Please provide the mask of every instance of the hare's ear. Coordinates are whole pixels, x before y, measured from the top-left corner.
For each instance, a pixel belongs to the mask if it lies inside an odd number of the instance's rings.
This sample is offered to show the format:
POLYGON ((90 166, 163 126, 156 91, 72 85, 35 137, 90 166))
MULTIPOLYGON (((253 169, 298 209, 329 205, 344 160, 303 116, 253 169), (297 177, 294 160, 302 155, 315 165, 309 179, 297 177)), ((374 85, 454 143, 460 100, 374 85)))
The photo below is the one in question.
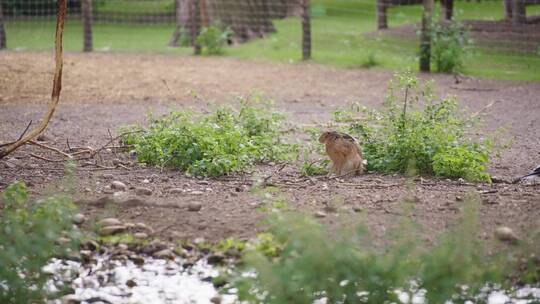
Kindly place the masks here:
POLYGON ((326 131, 322 133, 319 138, 319 142, 321 143, 325 143, 327 141, 329 133, 330 132, 326 131))

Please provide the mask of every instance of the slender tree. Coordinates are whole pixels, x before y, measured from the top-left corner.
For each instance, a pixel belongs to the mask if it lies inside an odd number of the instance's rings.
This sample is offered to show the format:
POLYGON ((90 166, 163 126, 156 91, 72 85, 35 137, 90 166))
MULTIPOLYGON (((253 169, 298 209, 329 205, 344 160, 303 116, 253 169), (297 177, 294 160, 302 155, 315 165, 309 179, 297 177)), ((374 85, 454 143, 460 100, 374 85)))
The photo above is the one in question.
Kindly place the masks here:
POLYGON ((302 32, 303 30, 302 39, 302 59, 307 60, 311 58, 311 31, 310 8, 310 0, 302 0, 302 32))
POLYGON ((6 33, 4 25, 4 19, 2 7, 2 1, 0 0, 0 50, 3 49, 5 49, 7 47, 6 42, 6 33))
POLYGON ((81 0, 81 14, 83 29, 83 52, 91 52, 93 49, 92 25, 92 0, 81 0))
POLYGON ((420 71, 426 72, 430 71, 431 45, 431 24, 432 20, 433 0, 423 0, 423 5, 422 24, 420 40, 420 71))

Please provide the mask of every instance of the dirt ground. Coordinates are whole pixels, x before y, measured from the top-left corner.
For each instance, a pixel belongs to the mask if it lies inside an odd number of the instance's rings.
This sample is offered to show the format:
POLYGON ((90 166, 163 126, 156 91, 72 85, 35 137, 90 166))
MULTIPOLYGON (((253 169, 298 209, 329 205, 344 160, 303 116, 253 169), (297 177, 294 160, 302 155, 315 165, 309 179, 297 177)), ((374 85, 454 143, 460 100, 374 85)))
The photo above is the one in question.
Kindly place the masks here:
MULTIPOLYGON (((162 236, 174 239, 190 239, 201 237, 213 241, 228 237, 250 238, 263 228, 258 222, 266 215, 262 210, 269 198, 251 190, 255 180, 272 175, 267 181, 277 187, 292 207, 309 213, 324 212, 321 222, 338 224, 364 220, 377 236, 384 236, 391 226, 405 216, 414 218, 423 227, 422 238, 430 242, 437 233, 455 224, 468 192, 477 193, 481 198, 481 237, 490 239, 496 226, 507 225, 524 238, 535 228, 540 227, 540 186, 504 183, 484 184, 470 184, 432 178, 419 178, 410 183, 403 176, 368 174, 344 180, 328 180, 322 177, 302 178, 294 165, 288 165, 278 172, 279 165, 258 166, 249 174, 204 180, 189 178, 179 171, 140 167, 127 155, 104 150, 101 154, 105 165, 121 162, 126 166, 110 170, 83 163, 75 174, 75 198, 84 213, 95 217, 114 216, 132 222, 144 222, 162 236), (113 180, 124 182, 129 188, 127 196, 114 195, 108 187, 113 180), (134 186, 152 189, 152 195, 135 195, 134 186), (202 203, 201 211, 189 211, 187 206, 194 201, 202 203), (412 199, 412 212, 405 211, 404 197, 412 199)), ((166 113, 169 109, 191 107, 202 110, 208 109, 212 104, 231 103, 239 96, 256 92, 273 99, 277 109, 284 112, 290 125, 326 123, 332 111, 354 101, 370 106, 380 106, 391 72, 378 70, 344 70, 309 64, 292 65, 238 60, 229 58, 197 58, 160 55, 118 54, 76 54, 66 54, 61 104, 47 130, 44 144, 64 149, 69 147, 100 147, 109 140, 109 130, 114 133, 121 125, 143 122, 149 110, 156 114, 166 113)), ((492 132, 501 127, 506 127, 501 139, 512 139, 512 146, 490 162, 489 173, 508 179, 522 175, 540 163, 540 83, 516 83, 464 78, 456 85, 454 77, 445 75, 420 75, 425 79, 434 79, 437 91, 442 95, 452 94, 473 113, 493 102, 493 106, 486 110, 484 132, 492 132)), ((37 122, 49 98, 52 79, 52 55, 47 53, 0 52, 0 141, 15 140, 30 120, 37 122)), ((40 159, 30 154, 54 160, 60 159, 57 153, 28 144, 7 159, 0 161, 0 189, 17 180, 25 180, 33 196, 68 187, 69 183, 60 182, 64 174, 64 164, 40 159)))

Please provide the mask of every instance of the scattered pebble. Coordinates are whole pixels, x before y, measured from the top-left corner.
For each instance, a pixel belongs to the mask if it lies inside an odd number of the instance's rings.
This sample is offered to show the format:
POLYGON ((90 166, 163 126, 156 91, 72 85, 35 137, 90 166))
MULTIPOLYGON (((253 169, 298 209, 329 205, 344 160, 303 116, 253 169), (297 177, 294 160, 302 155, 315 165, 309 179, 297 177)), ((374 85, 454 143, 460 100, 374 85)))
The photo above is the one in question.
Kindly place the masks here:
POLYGON ((318 211, 314 213, 315 217, 319 218, 323 218, 327 216, 328 215, 324 212, 322 211, 318 211))
POLYGON ((143 187, 136 187, 135 189, 135 193, 138 195, 145 195, 149 196, 152 195, 153 191, 151 189, 143 187))
POLYGON ((111 188, 115 190, 124 191, 126 191, 128 189, 126 185, 122 182, 118 181, 113 181, 111 184, 111 188))
POLYGON ((150 182, 150 180, 149 179, 145 179, 141 182, 144 184, 149 184, 150 182))
POLYGON ((202 206, 201 202, 195 201, 194 202, 190 202, 188 205, 188 211, 195 212, 197 212, 201 210, 202 206))
POLYGON ((134 238, 139 239, 146 239, 148 238, 148 234, 147 234, 143 232, 138 232, 133 234, 134 238))
POLYGON ((171 188, 169 191, 170 194, 177 194, 184 193, 184 190, 180 188, 171 188))
POLYGON ((215 253, 208 256, 207 261, 210 265, 213 265, 221 263, 225 258, 225 256, 221 253, 215 253))
POLYGON ((510 228, 505 226, 500 226, 502 227, 498 227, 495 231, 495 235, 500 241, 512 243, 513 244, 518 242, 519 240, 514 231, 510 228))
POLYGON ((98 225, 102 227, 107 226, 115 226, 122 225, 122 223, 119 219, 115 218, 106 218, 99 221, 98 220, 98 225))
POLYGON ((153 257, 159 259, 174 259, 174 253, 169 249, 165 249, 158 251, 153 254, 153 257))
POLYGON ((112 226, 108 226, 102 227, 99 231, 99 235, 104 236, 112 235, 120 233, 125 231, 126 229, 126 227, 122 225, 116 225, 112 226))
POLYGON ((204 193, 202 191, 194 190, 196 191, 191 191, 190 194, 195 195, 201 195, 204 193))
POLYGON ((102 173, 102 178, 106 179, 110 179, 114 178, 114 175, 110 173, 104 173, 103 175, 102 173))
POLYGON ((47 141, 51 141, 52 139, 51 137, 45 134, 41 134, 37 137, 37 141, 45 142, 47 141))
POLYGON ((76 213, 73 218, 73 222, 77 225, 81 225, 85 222, 86 218, 83 213, 76 213))

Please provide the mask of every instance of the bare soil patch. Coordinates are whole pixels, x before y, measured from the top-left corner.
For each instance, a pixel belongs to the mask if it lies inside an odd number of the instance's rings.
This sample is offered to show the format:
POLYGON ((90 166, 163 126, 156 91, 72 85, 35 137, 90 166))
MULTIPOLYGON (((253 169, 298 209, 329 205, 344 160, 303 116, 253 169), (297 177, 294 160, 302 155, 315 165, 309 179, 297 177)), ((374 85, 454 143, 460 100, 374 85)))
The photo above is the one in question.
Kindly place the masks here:
MULTIPOLYGON (((364 219, 378 236, 384 236, 389 227, 405 216, 415 218, 424 229, 422 237, 429 241, 439 232, 454 224, 469 192, 478 192, 482 201, 481 213, 482 237, 489 238, 496 226, 507 225, 523 235, 540 226, 540 186, 515 184, 470 184, 424 177, 411 181, 401 176, 370 174, 344 180, 301 177, 294 163, 277 172, 281 165, 260 166, 246 174, 206 180, 191 178, 176 170, 140 167, 126 154, 104 151, 101 156, 104 164, 112 165, 114 160, 128 164, 126 168, 106 169, 82 165, 75 173, 75 196, 83 212, 96 217, 113 216, 132 222, 144 222, 165 237, 176 239, 192 239, 198 237, 214 240, 230 237, 248 238, 264 228, 258 223, 265 217, 266 198, 252 189, 257 180, 274 174, 269 180, 288 200, 293 208, 312 213, 322 210, 326 215, 321 221, 334 224, 353 223, 360 218, 364 219), (123 181, 129 188, 128 197, 115 197, 106 187, 114 180, 123 181), (135 194, 135 187, 147 187, 153 192, 149 196, 135 194), (188 211, 188 205, 194 201, 202 203, 201 211, 188 211), (403 198, 413 200, 413 211, 405 212, 403 198)), ((353 101, 375 107, 381 104, 391 72, 375 70, 343 70, 308 64, 290 65, 237 60, 228 58, 198 58, 155 55, 121 54, 77 54, 66 54, 64 88, 60 106, 46 132, 47 144, 61 148, 67 145, 99 147, 109 140, 109 130, 113 132, 123 125, 143 122, 148 110, 160 115, 172 108, 193 108, 205 111, 214 104, 234 102, 236 96, 259 92, 275 100, 275 107, 285 113, 291 126, 327 122, 333 110, 353 101)), ((481 132, 491 132, 500 127, 507 127, 501 138, 513 140, 512 146, 491 162, 489 172, 509 179, 525 173, 540 162, 540 101, 540 83, 515 83, 465 78, 457 85, 451 75, 420 75, 425 79, 434 78, 438 93, 456 95, 463 106, 474 112, 494 103, 485 113, 486 124, 481 132)), ((45 53, 0 52, 0 140, 14 140, 30 121, 38 120, 49 98, 52 75, 52 55, 45 53)), ((66 188, 70 185, 59 181, 64 175, 63 163, 33 158, 30 153, 53 159, 58 158, 56 153, 27 145, 15 153, 9 163, 0 161, 0 190, 16 180, 26 180, 33 196, 66 188)))

